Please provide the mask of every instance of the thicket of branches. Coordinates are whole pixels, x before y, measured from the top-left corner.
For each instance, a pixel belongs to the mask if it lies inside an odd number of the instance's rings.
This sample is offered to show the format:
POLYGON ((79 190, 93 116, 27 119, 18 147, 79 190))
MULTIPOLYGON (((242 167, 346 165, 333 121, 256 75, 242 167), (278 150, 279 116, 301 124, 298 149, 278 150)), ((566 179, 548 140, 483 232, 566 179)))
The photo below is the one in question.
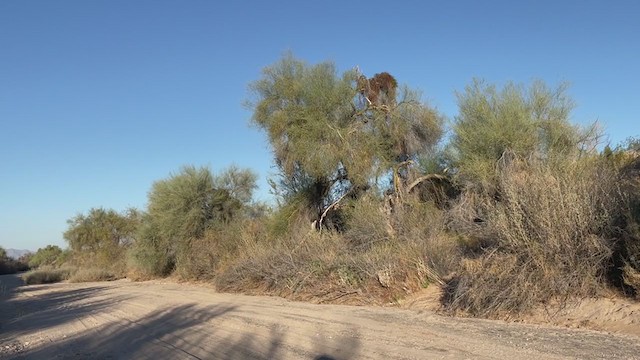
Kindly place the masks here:
POLYGON ((12 274, 18 272, 27 270, 29 267, 28 263, 28 259, 24 257, 17 259, 10 258, 4 248, 0 247, 0 275, 8 274, 12 274))
POLYGON ((640 291, 640 148, 636 140, 599 152, 601 134, 596 126, 580 127, 570 122, 573 104, 564 85, 553 89, 538 81, 529 86, 509 84, 500 89, 477 79, 458 95, 459 113, 452 122, 450 140, 443 142, 445 119, 421 99, 418 92, 400 84, 389 72, 366 75, 355 69, 340 73, 332 62, 311 65, 288 55, 264 70, 260 78, 250 85, 252 122, 265 132, 273 151, 277 174, 270 182, 277 201, 269 206, 252 201, 257 177, 249 170, 232 167, 217 174, 208 169, 188 166, 151 186, 147 209, 121 213, 97 208, 70 220, 66 234, 73 264, 110 269, 125 269, 129 276, 140 278, 171 275, 213 281, 220 290, 277 294, 294 298, 361 303, 384 303, 435 284, 445 289, 441 304, 448 310, 493 317, 527 311, 540 304, 559 303, 612 290, 633 297, 640 291))

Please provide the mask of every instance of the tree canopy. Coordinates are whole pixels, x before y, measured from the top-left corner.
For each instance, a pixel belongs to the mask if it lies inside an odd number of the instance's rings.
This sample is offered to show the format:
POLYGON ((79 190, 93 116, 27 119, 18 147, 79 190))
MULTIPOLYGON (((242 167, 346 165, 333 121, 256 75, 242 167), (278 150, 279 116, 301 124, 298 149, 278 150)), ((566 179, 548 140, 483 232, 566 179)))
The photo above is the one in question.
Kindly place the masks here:
POLYGON ((61 248, 55 245, 47 245, 46 247, 40 248, 30 257, 28 265, 33 268, 35 268, 46 265, 60 265, 60 260, 62 259, 63 251, 61 248))
POLYGON ((207 167, 184 166, 179 173, 170 175, 167 179, 160 180, 154 183, 148 197, 148 207, 141 226, 134 256, 146 271, 156 274, 167 273, 173 269, 181 256, 185 255, 193 240, 202 238, 207 230, 226 224, 241 214, 246 205, 250 202, 255 187, 256 175, 249 170, 232 167, 215 176, 207 167))
POLYGON ((263 70, 262 78, 252 84, 251 88, 257 98, 251 103, 254 110, 253 121, 267 133, 281 177, 280 183, 276 184, 286 195, 302 197, 311 209, 318 215, 331 203, 348 193, 354 196, 360 191, 379 184, 380 177, 395 173, 400 164, 417 159, 420 155, 431 151, 442 135, 442 119, 435 110, 422 103, 417 92, 404 87, 396 91, 397 81, 389 73, 380 73, 368 80, 356 69, 347 71, 339 75, 335 65, 329 61, 311 66, 287 54, 279 61, 263 70))
POLYGON ((123 259, 124 249, 134 242, 136 233, 140 219, 140 213, 134 209, 129 210, 123 214, 111 209, 97 208, 91 208, 87 214, 80 214, 67 221, 68 229, 63 233, 77 261, 92 263, 96 265, 112 266, 123 259))
POLYGON ((466 87, 464 92, 457 94, 460 111, 453 125, 453 136, 451 142, 454 166, 465 179, 485 184, 492 183, 496 163, 507 150, 520 157, 552 158, 558 155, 569 156, 587 148, 597 136, 596 127, 582 129, 570 123, 570 115, 574 105, 566 93, 567 85, 562 85, 555 89, 550 89, 542 82, 536 81, 528 88, 510 82, 499 91, 495 86, 476 79, 466 87))

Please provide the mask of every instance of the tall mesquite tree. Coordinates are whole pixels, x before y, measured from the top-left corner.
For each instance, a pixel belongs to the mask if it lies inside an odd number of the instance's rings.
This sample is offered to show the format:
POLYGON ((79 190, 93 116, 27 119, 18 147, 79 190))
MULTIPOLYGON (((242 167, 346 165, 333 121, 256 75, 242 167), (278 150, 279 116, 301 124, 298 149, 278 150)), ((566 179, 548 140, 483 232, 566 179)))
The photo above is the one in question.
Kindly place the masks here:
POLYGON ((368 79, 356 70, 350 70, 339 75, 335 65, 329 61, 312 66, 287 54, 279 61, 263 70, 262 77, 251 85, 255 98, 251 104, 254 110, 253 121, 267 133, 281 177, 278 187, 288 199, 302 199, 314 218, 319 219, 329 206, 347 195, 355 197, 380 182, 381 177, 399 173, 398 169, 432 149, 442 136, 442 119, 436 111, 421 103, 418 94, 404 87, 399 89, 396 81, 389 73, 382 73, 368 79))

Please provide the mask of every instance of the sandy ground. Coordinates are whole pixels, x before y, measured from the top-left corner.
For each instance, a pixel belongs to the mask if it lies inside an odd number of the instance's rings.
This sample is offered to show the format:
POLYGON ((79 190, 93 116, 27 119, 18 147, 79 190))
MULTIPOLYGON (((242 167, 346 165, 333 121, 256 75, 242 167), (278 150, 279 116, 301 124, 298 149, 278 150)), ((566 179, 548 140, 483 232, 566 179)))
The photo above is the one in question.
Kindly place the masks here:
MULTIPOLYGON (((609 297, 578 299, 564 303, 563 306, 556 305, 542 306, 533 310, 531 314, 524 315, 512 320, 512 322, 523 322, 533 324, 552 325, 576 329, 587 329, 605 332, 631 335, 640 338, 640 302, 622 298, 611 293, 609 297)), ((400 301, 399 306, 405 309, 438 311, 440 307, 440 299, 442 295, 440 289, 430 287, 400 301)))
POLYGON ((108 283, 64 284, 21 286, 18 276, 0 276, 0 358, 17 359, 346 359, 557 359, 569 358, 590 359, 640 359, 640 337, 587 330, 483 320, 443 317, 432 312, 392 308, 359 307, 339 305, 318 305, 289 301, 279 298, 221 294, 202 286, 157 282, 135 283, 122 280, 108 283))

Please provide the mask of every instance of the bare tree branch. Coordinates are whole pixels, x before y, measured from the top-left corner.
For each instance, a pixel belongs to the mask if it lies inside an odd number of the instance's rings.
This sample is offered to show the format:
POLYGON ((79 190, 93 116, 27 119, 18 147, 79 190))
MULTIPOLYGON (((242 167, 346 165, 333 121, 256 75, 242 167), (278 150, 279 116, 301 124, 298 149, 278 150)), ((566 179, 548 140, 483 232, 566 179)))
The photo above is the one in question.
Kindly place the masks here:
POLYGON ((436 179, 439 180, 444 180, 448 179, 447 176, 439 174, 427 174, 429 175, 422 176, 413 181, 407 188, 408 193, 412 191, 415 187, 424 182, 436 179))
POLYGON ((350 193, 350 191, 348 191, 344 194, 334 202, 327 207, 323 212, 318 222, 318 226, 320 233, 322 230, 322 225, 323 221, 327 214, 331 209, 336 207, 340 201, 350 193))

